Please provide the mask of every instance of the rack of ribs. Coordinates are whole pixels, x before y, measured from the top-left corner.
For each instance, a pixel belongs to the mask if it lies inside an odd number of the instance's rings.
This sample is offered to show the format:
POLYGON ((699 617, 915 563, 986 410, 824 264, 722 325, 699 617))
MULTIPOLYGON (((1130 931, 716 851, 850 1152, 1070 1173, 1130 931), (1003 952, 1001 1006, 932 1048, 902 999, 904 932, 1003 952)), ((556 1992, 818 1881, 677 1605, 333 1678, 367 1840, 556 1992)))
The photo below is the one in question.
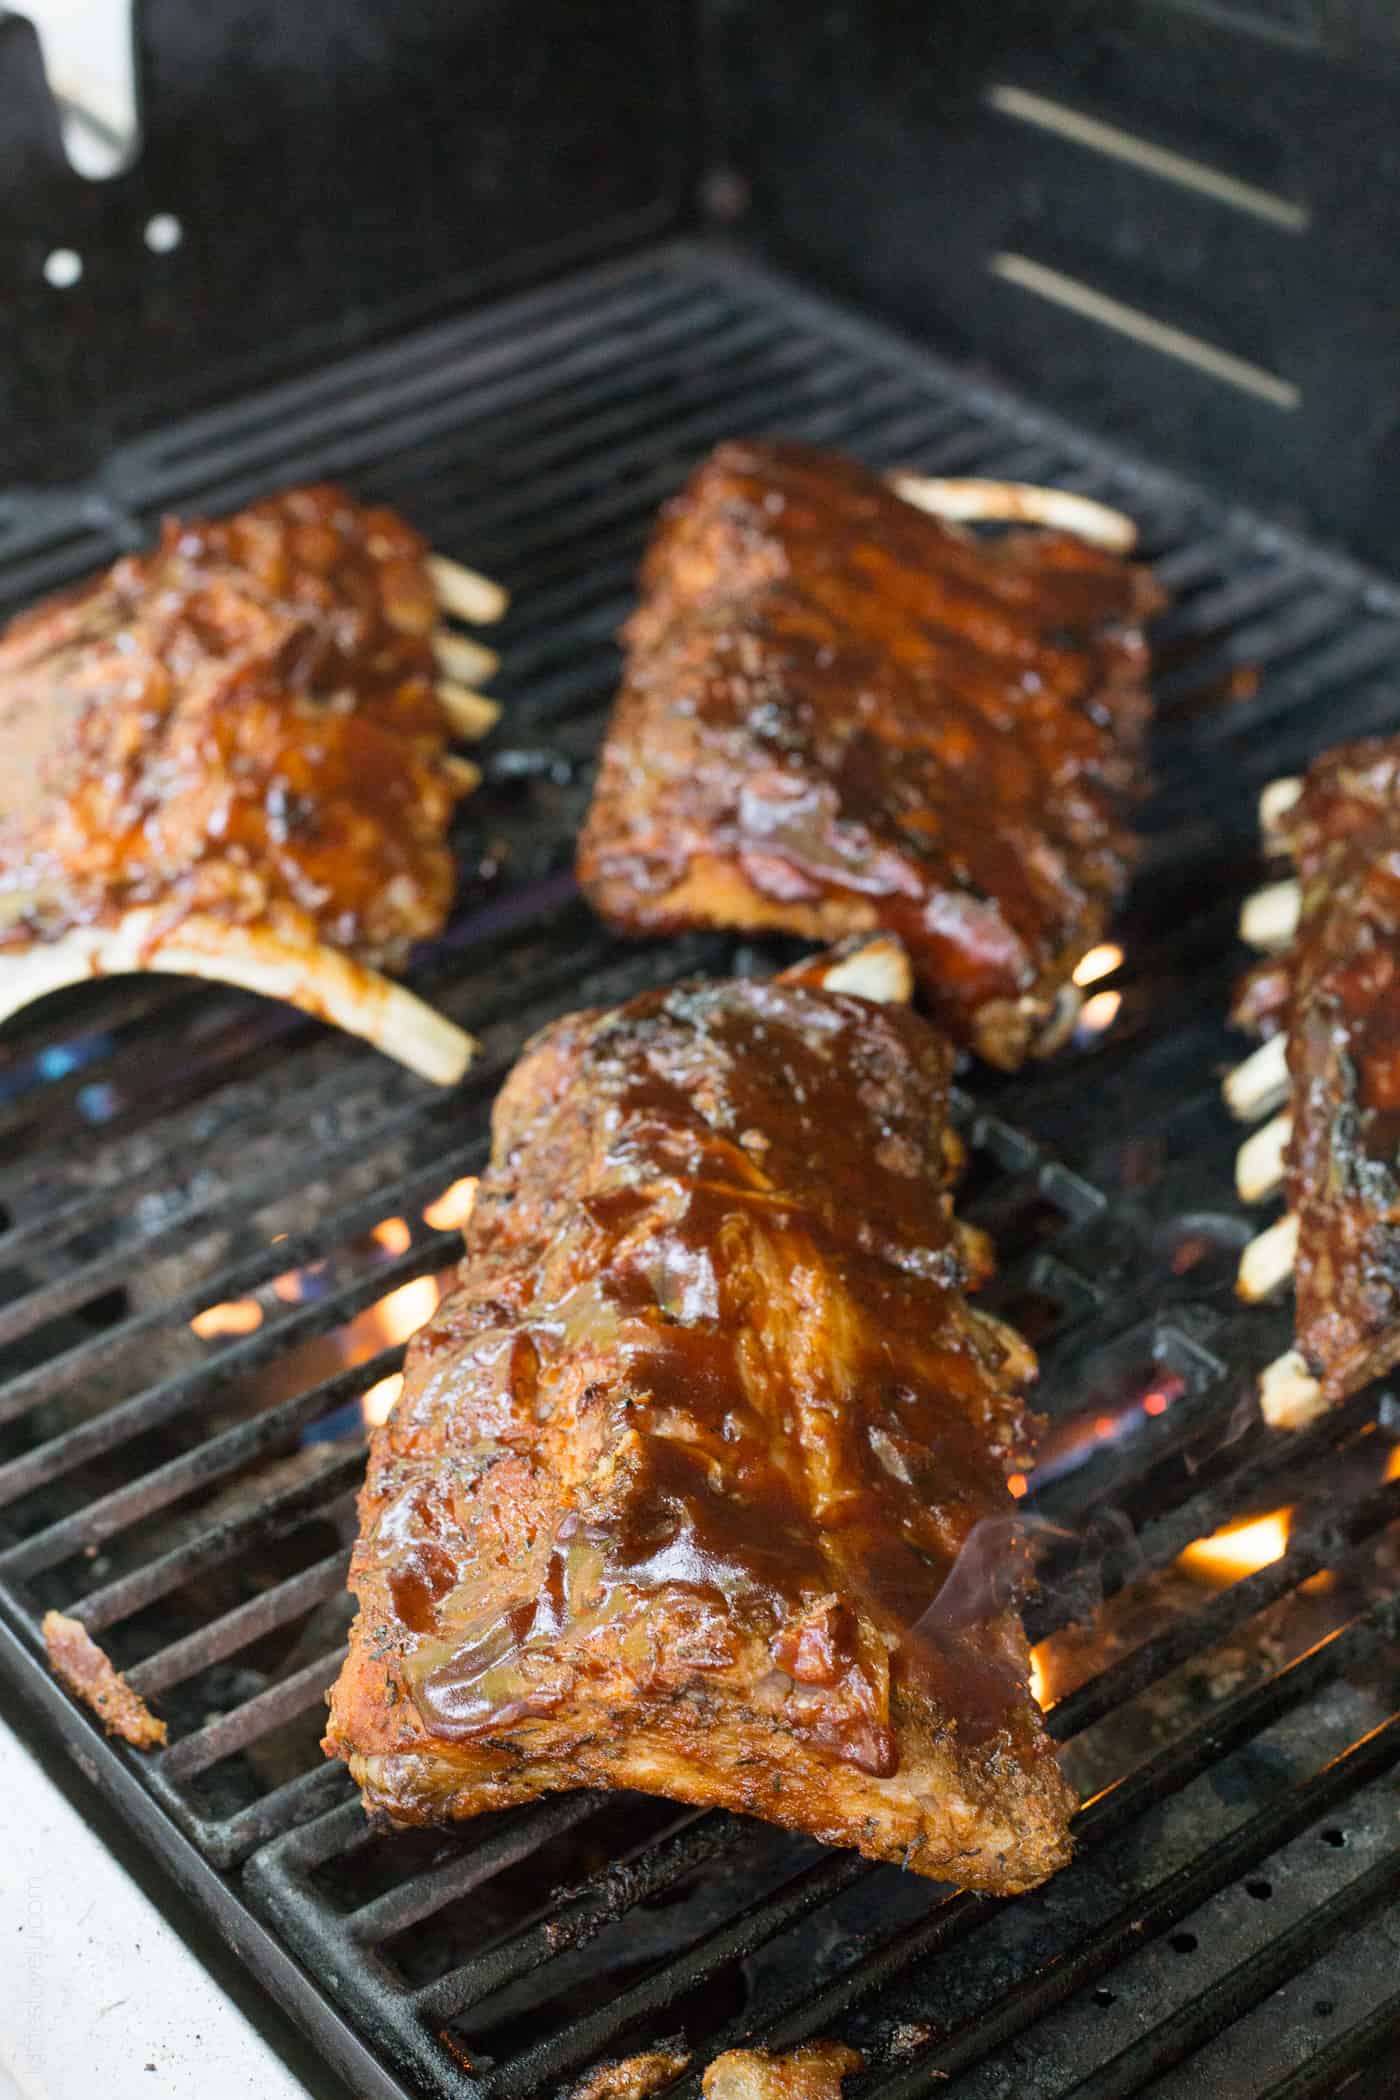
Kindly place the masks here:
POLYGON ((905 942, 930 1011, 955 1040, 1007 1068, 1060 1039, 1075 966, 1101 938, 1125 890, 1136 847, 1125 814, 1144 788, 1147 652, 1142 623, 1161 600, 1145 569, 1067 532, 1015 529, 992 541, 926 514, 875 475, 848 461, 787 442, 723 443, 664 514, 643 566, 641 604, 625 630, 626 664, 578 857, 581 885, 604 919, 628 933, 661 933, 692 926, 771 929, 826 941, 882 926, 905 942))
MULTIPOLYGON (((456 883, 448 825, 477 770, 448 749, 465 703, 491 704, 438 677, 442 652, 489 667, 491 652, 438 630, 441 590, 437 563, 418 534, 390 510, 360 505, 331 485, 287 491, 224 521, 167 521, 158 546, 18 618, 0 638, 0 1013, 102 969, 177 967, 274 990, 281 969, 290 995, 353 1026, 356 997, 365 1034, 412 1015, 409 996, 370 975, 373 966, 400 967, 413 944, 443 927, 456 883)), ((439 1052, 468 1040, 434 1016, 439 1052)))
POLYGON ((1268 842, 1292 858, 1297 875, 1252 897, 1241 921, 1246 938, 1267 951, 1239 987, 1233 1014, 1238 1024, 1264 1035, 1264 1045, 1227 1080, 1227 1097, 1242 1117, 1280 1111, 1240 1149, 1240 1193, 1253 1202, 1284 1188, 1287 1213, 1245 1249, 1240 1274, 1241 1295, 1254 1300, 1294 1280, 1297 1348, 1264 1373, 1262 1395, 1268 1417, 1290 1427, 1363 1387, 1400 1361, 1400 738, 1372 738, 1335 749, 1317 759, 1302 782, 1274 783, 1264 803, 1268 842))
POLYGON ((368 1805, 407 1825, 470 1817, 561 1789, 616 1786, 739 1811, 971 1888, 1010 1892, 1036 1883, 1065 1860, 1071 1799, 1027 1686, 1028 1648, 1014 1602, 1022 1564, 1007 1472, 1028 1453, 1030 1349, 963 1295, 989 1268, 984 1238, 954 1219, 951 1188, 963 1151, 947 1122, 951 1046, 908 1006, 868 997, 879 939, 864 953, 774 980, 691 983, 557 1021, 529 1045, 501 1093, 458 1286, 412 1345, 399 1405, 373 1438, 350 1581, 360 1609, 333 1702, 326 1751, 346 1759, 368 1805))

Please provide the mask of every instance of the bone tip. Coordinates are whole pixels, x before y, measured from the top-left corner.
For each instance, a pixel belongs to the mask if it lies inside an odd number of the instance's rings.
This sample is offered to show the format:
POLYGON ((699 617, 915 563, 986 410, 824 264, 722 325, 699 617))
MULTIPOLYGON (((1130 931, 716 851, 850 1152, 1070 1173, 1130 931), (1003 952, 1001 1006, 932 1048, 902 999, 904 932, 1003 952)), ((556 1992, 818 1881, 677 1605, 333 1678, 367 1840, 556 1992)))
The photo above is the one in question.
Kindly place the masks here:
POLYGON ((1298 1237, 1298 1220, 1296 1214, 1289 1212, 1248 1243, 1240 1258, 1236 1286, 1237 1295, 1246 1303, 1262 1302, 1292 1277, 1296 1260, 1298 1237))
POLYGON ((1280 1430, 1297 1430, 1308 1426, 1326 1412, 1326 1404, 1321 1385, 1311 1374, 1300 1352, 1293 1348, 1267 1366, 1259 1376, 1258 1389, 1261 1414, 1269 1428, 1280 1430))
POLYGON ((491 624, 503 618, 509 607, 509 593, 495 580, 440 554, 429 556, 428 568, 439 600, 448 611, 470 623, 491 624))
POLYGON ((1031 524, 1066 532, 1115 554, 1126 555, 1135 550, 1139 535, 1134 520, 1104 504, 1071 491, 1025 483, 980 479, 948 479, 921 475, 898 469, 886 476, 889 484, 902 499, 948 522, 1003 522, 1031 524))
POLYGON ((1252 1121, 1276 1108, 1288 1097, 1287 1038, 1280 1034, 1268 1039, 1224 1077, 1222 1089, 1227 1106, 1239 1121, 1252 1121))
POLYGON ((1259 821, 1262 832, 1267 836, 1280 828, 1284 820, 1297 804, 1303 792, 1304 782, 1300 776, 1286 776, 1269 783, 1261 793, 1259 804, 1259 821))
POLYGON ((826 990, 855 994, 878 1003, 908 1004, 914 994, 913 976, 907 953, 899 941, 888 935, 876 934, 822 970, 822 984, 826 990))
POLYGON ((419 1014, 374 1038, 376 1046, 426 1079, 444 1088, 453 1087, 462 1079, 480 1050, 480 1044, 474 1037, 431 1009, 420 1009, 419 1014), (432 1025, 423 1025, 423 1012, 432 1025))
POLYGON ((1240 913, 1238 930, 1242 940, 1258 950, 1269 952, 1284 948, 1297 932, 1301 910, 1301 887, 1295 879, 1288 879, 1261 888, 1246 899, 1240 913))
POLYGON ((1085 1003, 1084 994, 1078 985, 1072 982, 1059 987, 1049 1015, 1032 1044, 1032 1054, 1038 1059, 1049 1057, 1064 1045, 1072 1035, 1085 1003))
POLYGON ((1277 1116, 1250 1136, 1241 1146, 1237 1156, 1236 1179, 1237 1191, 1243 1201, 1250 1203, 1258 1202, 1274 1192, 1282 1182, 1286 1155, 1292 1129, 1291 1117, 1285 1113, 1277 1116))

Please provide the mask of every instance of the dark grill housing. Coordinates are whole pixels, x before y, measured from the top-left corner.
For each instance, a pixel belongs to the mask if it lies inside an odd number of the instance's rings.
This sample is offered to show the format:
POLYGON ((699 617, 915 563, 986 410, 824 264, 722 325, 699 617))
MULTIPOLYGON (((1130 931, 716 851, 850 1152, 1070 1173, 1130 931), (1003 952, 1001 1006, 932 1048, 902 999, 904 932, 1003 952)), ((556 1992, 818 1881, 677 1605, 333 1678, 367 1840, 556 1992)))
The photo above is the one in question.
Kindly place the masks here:
POLYGON ((45 535, 40 511, 13 524, 0 587, 15 605, 148 536, 162 507, 221 510, 287 480, 330 474, 399 505, 442 548, 502 576, 514 592, 487 789, 462 812, 463 904, 415 979, 485 1039, 485 1057, 450 1098, 283 1011, 243 997, 131 979, 24 1015, 1 1045, 0 1664, 359 2095, 553 2096, 596 2063, 681 2032, 695 2056, 682 2093, 721 2046, 838 2033, 868 2051, 859 2096, 1328 2095, 1394 2045, 1400 1860, 1396 1805, 1400 1512, 1395 1403, 1367 1393, 1303 1436, 1270 1439, 1253 1417, 1250 1376, 1288 1341, 1288 1309, 1240 1311, 1230 1291, 1236 1252, 1254 1228, 1233 1197, 1234 1129, 1218 1101, 1237 899, 1256 874, 1252 792, 1326 740, 1395 721, 1400 592, 1375 576, 1097 443, 749 263, 696 243, 610 264, 130 443, 110 461, 105 510, 45 535), (567 865, 616 668, 613 643, 652 513, 711 441, 744 430, 792 433, 884 462, 1059 482, 1129 508, 1174 602, 1161 624, 1156 796, 1109 1027, 1015 1082, 974 1073, 961 1108, 975 1151, 965 1210, 996 1230, 1004 1261, 994 1297, 1038 1342, 1050 1431, 1027 1508, 1049 1525, 1036 1639, 1078 1623, 1056 1658, 1077 1682, 1052 1713, 1085 1794, 1076 1864, 1040 1893, 1005 1905, 957 1895, 744 1822, 631 1798, 573 1795, 436 1836, 371 1831, 345 1778, 314 1747, 349 1613, 342 1586, 362 1458, 355 1399, 402 1360, 395 1347, 348 1366, 334 1338, 389 1290, 449 1265, 458 1237, 423 1224, 423 1207, 482 1162, 490 1096, 527 1033, 550 1015, 696 970, 768 969, 776 953, 716 938, 624 947, 574 897, 567 865), (169 1749, 145 1758, 113 1746, 47 1675, 37 1626, 47 1605, 75 1611, 172 1723, 169 1749), (1287 1553, 1214 1593, 1175 1570, 1181 1550, 1231 1520, 1292 1506, 1287 1553), (202 1341, 188 1323, 213 1306, 254 1300, 256 1330, 202 1341), (388 1216, 409 1221, 408 1248, 388 1253, 368 1236, 388 1216))

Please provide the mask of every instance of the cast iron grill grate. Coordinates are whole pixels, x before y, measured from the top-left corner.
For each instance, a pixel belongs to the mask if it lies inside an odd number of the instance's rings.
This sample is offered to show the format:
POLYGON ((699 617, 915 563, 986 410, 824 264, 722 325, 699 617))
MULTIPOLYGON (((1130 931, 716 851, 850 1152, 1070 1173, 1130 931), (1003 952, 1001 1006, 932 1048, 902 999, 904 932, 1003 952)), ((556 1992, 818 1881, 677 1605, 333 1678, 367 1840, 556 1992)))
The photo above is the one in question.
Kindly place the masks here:
POLYGON ((1239 1311, 1229 1281, 1249 1225, 1232 1195, 1233 1133, 1216 1098, 1237 897, 1254 872, 1252 791, 1323 741, 1395 721, 1400 594, 1380 580, 1122 458, 783 283, 703 248, 677 248, 597 271, 127 447, 82 510, 10 518, 0 590, 14 604, 145 536, 161 507, 225 508, 285 480, 331 473, 402 506, 442 547, 498 574, 514 589, 487 790, 462 815, 463 906, 418 975, 486 1044, 483 1061, 450 1099, 291 1015, 234 995, 131 980, 22 1016, 0 1048, 0 1658, 359 2093, 554 2095, 595 2064, 681 2032, 699 2068, 722 2045, 839 2032, 868 2052, 860 2095, 1305 2094, 1330 2092, 1397 2030, 1400 1492, 1390 1400, 1367 1394, 1304 1436, 1269 1440, 1252 1417, 1250 1376, 1285 1340, 1287 1310, 1239 1311), (1162 623, 1158 776, 1147 865, 1110 969, 1062 1060, 1016 1083, 975 1076, 961 1109, 974 1149, 963 1209, 995 1230, 1004 1262, 994 1299, 1038 1344, 1050 1430, 1025 1505, 1043 1531, 1045 1587, 1033 1615, 1060 1736, 1084 1796, 1078 1862, 1045 1891, 1006 1906, 960 1897, 741 1821, 627 1797, 567 1796, 442 1837, 375 1832, 315 1743, 348 1618, 343 1583, 362 1455, 358 1401, 401 1363, 384 1301, 422 1308, 459 1242, 437 1204, 482 1162, 490 1096, 527 1033, 550 1015, 700 969, 767 968, 773 957, 716 938, 625 948, 588 918, 566 872, 616 664, 612 642, 654 509, 716 438, 781 429, 886 462, 1059 481, 1129 507, 1175 602, 1162 623), (77 1613, 172 1723, 169 1748, 144 1760, 105 1743, 44 1671, 38 1621, 49 1604, 77 1613), (1265 1526, 1263 1547, 1204 1578, 1190 1554, 1237 1519, 1265 1526))

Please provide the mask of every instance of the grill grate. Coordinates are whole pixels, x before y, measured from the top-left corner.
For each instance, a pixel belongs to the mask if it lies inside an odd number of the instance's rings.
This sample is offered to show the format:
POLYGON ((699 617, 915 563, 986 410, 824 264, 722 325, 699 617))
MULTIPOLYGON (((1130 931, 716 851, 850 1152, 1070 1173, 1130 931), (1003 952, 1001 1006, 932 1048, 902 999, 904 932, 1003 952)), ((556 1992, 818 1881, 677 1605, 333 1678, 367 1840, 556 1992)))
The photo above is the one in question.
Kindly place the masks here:
POLYGON ((20 1018, 0 1048, 0 1662, 360 2094, 552 2096, 596 2062, 683 2032, 699 2067, 723 2045, 841 2032, 868 2052, 860 2095, 1274 2095, 1330 2094, 1400 2029, 1393 1979, 1400 1892, 1395 1795, 1400 1516, 1393 1403, 1366 1394, 1300 1437, 1270 1440, 1254 1422, 1249 1378, 1287 1339, 1286 1309, 1238 1309, 1229 1282, 1249 1225, 1232 1195, 1233 1134, 1216 1098, 1237 897, 1253 871, 1252 790, 1322 741, 1394 721, 1400 591, 1108 450, 742 262, 688 246, 605 268, 139 441, 113 458, 99 498, 15 518, 0 554, 0 595, 17 604, 147 535, 161 506, 221 509, 294 477, 334 473, 404 508, 440 546, 499 574, 515 591, 487 789, 462 811, 463 904, 419 979, 486 1044, 480 1065, 448 1100, 291 1014, 230 993, 135 981, 96 987, 20 1018), (979 1076, 959 1107, 974 1154, 963 1210, 995 1230, 1005 1263, 993 1297, 1038 1343, 1049 1432, 1026 1506, 1047 1528, 1046 1576, 1031 1628, 1061 1683, 1051 1719, 1083 1796, 1077 1863, 1045 1890, 1009 1905, 954 1895, 736 1819, 628 1798, 566 1796, 443 1836, 376 1832, 314 1742, 349 1617, 343 1586, 361 1456, 357 1400, 403 1360, 373 1309, 446 1269, 460 1241, 432 1223, 436 1198, 482 1164, 489 1099, 527 1033, 552 1014, 696 970, 768 968, 773 956, 718 938, 622 947, 574 899, 567 862, 617 664, 612 643, 654 508, 714 439, 762 428, 845 446, 874 461, 1055 480, 1129 507, 1174 601, 1160 628, 1159 792, 1147 815, 1148 859, 1113 971, 1063 1059, 1014 1082, 979 1076), (43 1670, 38 1618, 50 1603, 77 1613, 171 1721, 170 1747, 143 1759, 104 1742, 43 1670), (1183 1569, 1193 1541, 1288 1507, 1273 1557, 1214 1591, 1183 1569))

